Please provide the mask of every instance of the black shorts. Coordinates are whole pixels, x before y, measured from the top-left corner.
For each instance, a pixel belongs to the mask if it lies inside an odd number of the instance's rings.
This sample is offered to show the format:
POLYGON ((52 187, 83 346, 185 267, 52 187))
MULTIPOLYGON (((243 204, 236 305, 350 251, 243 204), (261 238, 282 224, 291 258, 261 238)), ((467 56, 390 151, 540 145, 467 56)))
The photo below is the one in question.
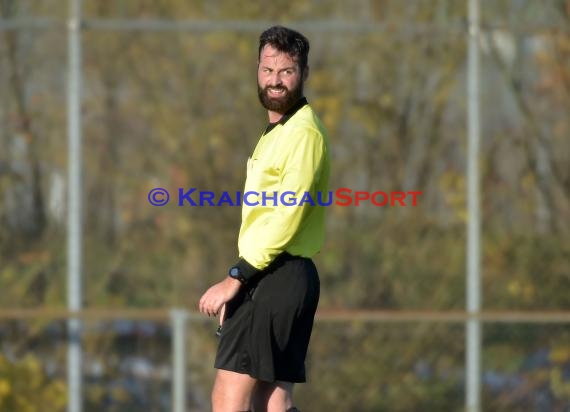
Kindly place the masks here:
POLYGON ((244 286, 235 298, 228 302, 215 363, 215 368, 247 374, 254 378, 264 381, 306 382, 305 360, 319 298, 320 284, 316 268, 311 259, 293 256, 283 253, 257 277, 244 286))

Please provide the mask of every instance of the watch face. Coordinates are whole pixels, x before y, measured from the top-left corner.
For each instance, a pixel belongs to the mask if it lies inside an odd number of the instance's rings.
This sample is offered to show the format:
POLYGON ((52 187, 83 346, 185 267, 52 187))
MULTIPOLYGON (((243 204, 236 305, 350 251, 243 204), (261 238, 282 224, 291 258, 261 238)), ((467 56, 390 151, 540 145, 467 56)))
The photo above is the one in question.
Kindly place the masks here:
POLYGON ((234 279, 239 280, 242 284, 246 283, 246 281, 243 276, 239 268, 240 267, 235 266, 229 269, 229 276, 234 279))

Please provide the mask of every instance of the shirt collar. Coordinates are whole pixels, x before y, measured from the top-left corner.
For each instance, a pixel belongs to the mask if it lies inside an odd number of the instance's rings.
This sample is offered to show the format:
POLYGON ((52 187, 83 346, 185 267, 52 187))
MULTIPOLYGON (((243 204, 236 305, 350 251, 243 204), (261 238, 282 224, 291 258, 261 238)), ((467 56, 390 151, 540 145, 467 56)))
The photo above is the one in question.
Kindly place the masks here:
POLYGON ((300 109, 308 103, 307 98, 303 97, 296 102, 281 118, 278 122, 273 123, 269 123, 264 133, 265 134, 269 133, 272 129, 278 125, 278 124, 283 125, 300 109))

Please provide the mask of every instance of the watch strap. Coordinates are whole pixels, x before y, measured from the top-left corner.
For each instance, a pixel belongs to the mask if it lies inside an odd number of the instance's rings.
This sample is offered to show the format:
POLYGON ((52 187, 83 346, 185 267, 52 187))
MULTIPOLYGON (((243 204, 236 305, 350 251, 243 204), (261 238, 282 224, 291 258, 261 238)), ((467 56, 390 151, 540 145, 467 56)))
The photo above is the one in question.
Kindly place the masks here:
POLYGON ((262 271, 249 264, 245 259, 241 258, 239 260, 233 267, 237 267, 240 272, 242 277, 244 278, 246 282, 250 280, 254 277, 259 273, 262 271))

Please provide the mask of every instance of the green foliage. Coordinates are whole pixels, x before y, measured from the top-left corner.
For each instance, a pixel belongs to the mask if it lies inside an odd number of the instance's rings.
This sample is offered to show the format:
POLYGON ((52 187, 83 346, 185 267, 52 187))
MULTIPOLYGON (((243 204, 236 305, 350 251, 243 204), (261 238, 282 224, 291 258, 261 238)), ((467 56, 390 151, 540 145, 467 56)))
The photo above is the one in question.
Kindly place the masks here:
POLYGON ((453 410, 460 407, 463 402, 460 381, 462 348, 460 328, 437 325, 422 326, 412 325, 392 325, 354 322, 349 324, 328 324, 317 326, 312 351, 319 354, 319 362, 312 365, 310 378, 319 384, 298 391, 301 401, 309 405, 309 396, 321 399, 320 410, 394 411, 425 410, 453 410))
POLYGON ((64 381, 60 379, 49 378, 43 370, 39 359, 31 354, 21 360, 13 362, 0 354, 0 410, 8 412, 22 412, 63 411, 67 403, 67 390, 64 381))

